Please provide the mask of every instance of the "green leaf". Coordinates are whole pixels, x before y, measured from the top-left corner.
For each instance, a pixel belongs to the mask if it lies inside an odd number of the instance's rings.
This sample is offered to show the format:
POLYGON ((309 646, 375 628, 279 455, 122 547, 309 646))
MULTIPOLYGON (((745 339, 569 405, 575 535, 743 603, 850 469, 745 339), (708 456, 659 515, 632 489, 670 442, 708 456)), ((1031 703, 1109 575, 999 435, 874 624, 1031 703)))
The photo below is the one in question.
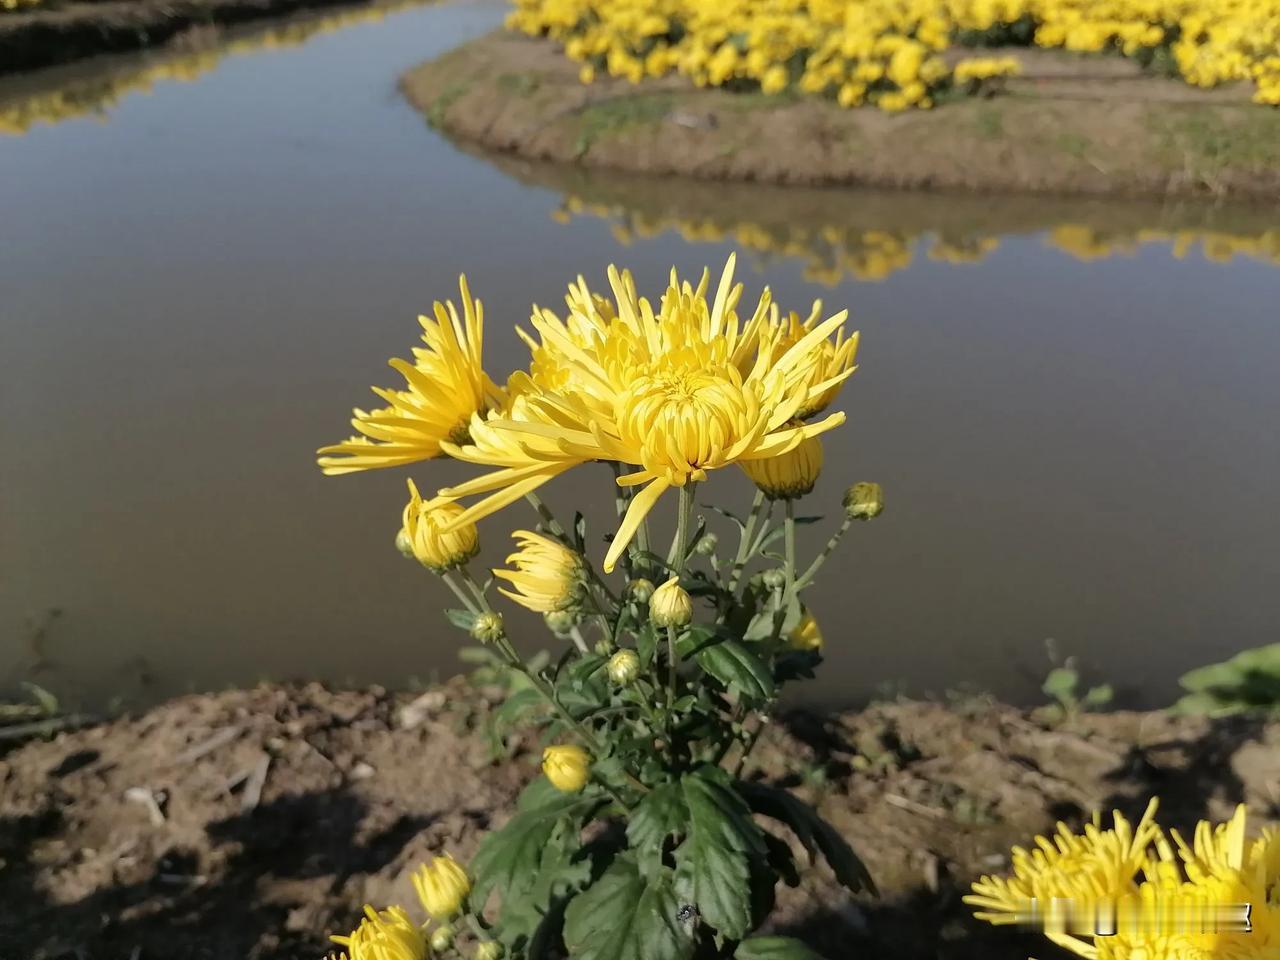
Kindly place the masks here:
POLYGON ((729 688, 746 697, 756 700, 769 700, 774 694, 775 688, 772 674, 764 662, 744 644, 722 632, 706 627, 695 627, 686 631, 678 642, 681 655, 694 658, 701 668, 729 688))
POLYGON ((653 879, 646 880, 633 860, 623 856, 618 858, 598 880, 570 902, 565 914, 564 938, 570 957, 576 960, 691 960, 695 943, 678 918, 680 910, 670 879, 670 870, 653 879))
POLYGON ((532 784, 520 801, 521 808, 504 827, 485 836, 469 864, 475 878, 471 903, 478 911, 482 909, 492 893, 497 892, 505 904, 515 904, 529 896, 536 884, 544 852, 561 818, 573 814, 579 819, 601 802, 598 797, 559 793, 554 797, 547 795, 545 786, 532 784))
POLYGON ((1113 700, 1114 692, 1110 684, 1103 684, 1098 686, 1093 687, 1088 690, 1082 700, 1082 704, 1086 707, 1092 708, 1104 706, 1113 700))
POLYGON ((1069 701, 1074 699, 1074 692, 1080 676, 1077 671, 1069 667, 1057 667, 1050 671, 1043 684, 1042 691, 1060 701, 1069 701))
POLYGON ((632 812, 626 830, 629 845, 641 859, 641 865, 646 868, 654 863, 660 864, 666 838, 681 832, 689 817, 680 785, 675 783, 666 783, 656 787, 646 794, 632 812))
POLYGON ((688 838, 676 852, 677 869, 690 878, 693 896, 701 916, 722 935, 731 939, 739 939, 752 928, 749 858, 766 859, 768 853, 760 829, 753 820, 748 806, 733 789, 728 776, 723 770, 709 765, 681 777, 681 788, 689 815, 688 838))
POLYGON ((538 708, 546 707, 546 702, 542 695, 535 689, 527 687, 516 692, 506 698, 500 707, 495 710, 491 719, 492 728, 496 736, 500 737, 517 724, 531 711, 538 708))
POLYGON ((476 618, 475 614, 469 611, 458 609, 446 609, 444 612, 447 620, 453 625, 461 629, 470 632, 476 618))
POLYGON ((783 789, 760 783, 737 781, 736 788, 752 810, 783 823, 793 831, 809 853, 812 860, 818 852, 826 859, 840 883, 852 892, 867 891, 873 894, 877 892, 873 881, 865 866, 842 836, 812 808, 783 789))
POLYGON ((735 960, 824 960, 821 956, 800 941, 785 937, 757 937, 741 942, 734 953, 735 960))

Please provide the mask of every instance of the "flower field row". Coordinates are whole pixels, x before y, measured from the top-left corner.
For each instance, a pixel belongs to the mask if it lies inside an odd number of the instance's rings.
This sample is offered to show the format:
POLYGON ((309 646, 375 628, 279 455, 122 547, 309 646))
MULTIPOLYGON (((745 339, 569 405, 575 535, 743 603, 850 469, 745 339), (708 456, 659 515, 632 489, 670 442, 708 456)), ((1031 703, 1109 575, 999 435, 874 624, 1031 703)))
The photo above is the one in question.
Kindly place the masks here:
POLYGON ((569 57, 580 63, 584 83, 603 73, 634 81, 678 72, 700 86, 799 92, 833 98, 846 107, 871 103, 887 111, 932 107, 938 96, 952 90, 977 91, 1018 72, 1018 61, 1007 57, 957 57, 956 49, 1032 45, 1089 54, 1111 52, 1156 65, 1201 88, 1239 81, 1254 83, 1256 102, 1280 105, 1280 5, 1274 0, 727 0, 713 4, 684 0, 516 0, 508 28, 562 42, 569 57))

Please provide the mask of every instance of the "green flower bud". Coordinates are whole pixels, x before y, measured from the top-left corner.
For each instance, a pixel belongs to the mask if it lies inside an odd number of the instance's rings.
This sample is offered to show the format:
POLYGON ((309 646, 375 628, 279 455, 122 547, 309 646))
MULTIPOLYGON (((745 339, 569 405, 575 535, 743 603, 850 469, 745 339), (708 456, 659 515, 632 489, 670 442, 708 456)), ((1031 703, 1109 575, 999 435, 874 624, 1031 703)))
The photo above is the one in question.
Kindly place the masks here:
POLYGON ((846 514, 850 519, 867 520, 874 518, 882 512, 884 507, 883 492, 881 487, 878 483, 870 482, 861 482, 855 484, 847 489, 842 500, 846 514))
POLYGON ((640 660, 635 651, 628 649, 623 649, 614 654, 608 662, 607 671, 611 680, 618 686, 626 686, 633 682, 639 675, 641 668, 640 660))
POLYGON ((628 594, 631 599, 640 604, 647 604, 654 593, 655 588, 652 582, 643 578, 639 578, 631 581, 628 585, 628 594))
POLYGON ((718 538, 714 533, 708 532, 698 541, 695 547, 695 552, 703 556, 711 556, 715 552, 718 542, 718 538))
POLYGON ((433 953, 441 953, 447 950, 452 946, 454 939, 454 930, 449 926, 445 925, 437 928, 432 933, 430 939, 430 946, 433 953))
POLYGON ((406 530, 402 528, 397 533, 395 539, 395 545, 397 550, 407 559, 414 559, 415 556, 412 542, 406 530))
POLYGON ((649 604, 651 620, 659 627, 683 627, 691 621, 693 610, 691 596, 680 586, 678 577, 673 577, 655 590, 649 604))
POLYGON ((499 613, 493 612, 486 612, 478 615, 473 622, 470 632, 472 638, 483 643, 494 643, 501 639, 505 634, 503 619, 499 613))
POLYGON ((562 610, 560 611, 552 611, 544 614, 544 620, 549 629, 558 636, 567 635, 577 622, 578 618, 576 614, 569 611, 562 610))
POLYGON ((593 648, 595 653, 601 656, 610 656, 616 649, 614 644, 610 638, 605 637, 600 639, 595 643, 593 648))
POLYGON ((762 583, 765 588, 771 591, 782 590, 786 584, 786 576, 783 570, 774 568, 763 572, 762 577, 762 583))
POLYGON ((485 941, 477 945, 473 955, 476 960, 500 960, 504 955, 504 949, 501 943, 494 941, 485 941))

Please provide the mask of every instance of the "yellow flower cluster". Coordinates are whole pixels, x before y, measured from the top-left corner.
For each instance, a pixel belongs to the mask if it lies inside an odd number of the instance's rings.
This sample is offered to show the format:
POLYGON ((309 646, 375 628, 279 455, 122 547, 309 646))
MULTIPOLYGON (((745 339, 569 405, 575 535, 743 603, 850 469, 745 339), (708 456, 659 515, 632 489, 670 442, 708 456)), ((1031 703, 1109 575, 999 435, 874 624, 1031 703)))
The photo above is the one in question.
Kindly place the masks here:
POLYGON ((587 83, 601 72, 635 82, 676 72, 703 86, 758 89, 770 95, 788 90, 833 97, 846 107, 872 103, 887 111, 931 107, 937 93, 953 83, 971 86, 1016 72, 1016 63, 1005 58, 971 61, 959 71, 953 70, 941 54, 954 44, 1027 44, 1084 53, 1114 52, 1146 62, 1161 57, 1189 83, 1207 87, 1231 81, 1253 81, 1257 102, 1280 104, 1280 11, 1275 0, 717 0, 516 0, 508 28, 562 42, 569 57, 583 64, 581 77, 587 83))
POLYGON ((1174 831, 1167 833, 1153 820, 1157 804, 1153 801, 1135 827, 1116 813, 1112 829, 1104 829, 1098 817, 1078 836, 1061 823, 1053 838, 1037 837, 1033 849, 1014 848, 1010 877, 981 877, 965 901, 975 908, 977 917, 996 925, 1037 922, 1051 941, 1090 960, 1273 960, 1280 953, 1280 831, 1272 827, 1252 842, 1246 841, 1246 809, 1242 804, 1227 824, 1199 823, 1190 844, 1174 831), (1249 930, 1241 928, 1244 917, 1230 907, 1250 903, 1249 930), (1110 931, 1097 934, 1100 916, 1110 931))
MULTIPOLYGON (((390 406, 370 413, 357 411, 353 423, 362 436, 318 451, 324 472, 341 474, 447 456, 493 469, 487 474, 441 491, 431 502, 411 501, 402 542, 434 563, 472 550, 472 538, 446 543, 446 537, 522 498, 561 473, 591 461, 615 462, 626 509, 602 565, 610 573, 664 492, 704 480, 712 470, 786 456, 811 438, 843 423, 844 413, 822 414, 854 367, 858 337, 843 333, 847 310, 823 320, 817 303, 806 318, 781 312, 766 289, 748 316, 738 315, 743 286, 733 282, 735 258, 731 255, 713 295, 707 270, 695 286, 674 273, 657 305, 638 294, 631 274, 608 269, 612 298, 592 292, 581 277, 568 289, 566 317, 535 307, 530 332, 518 331, 532 352, 529 370, 515 372, 502 389, 495 387, 482 368, 483 311, 462 282, 462 308, 437 304, 434 320, 422 318, 426 347, 415 350, 414 361, 390 361, 405 380, 404 389, 375 391, 390 406), (482 498, 460 511, 454 502, 475 496, 482 498), (431 520, 432 508, 448 512, 441 522, 431 520)), ((577 573, 537 535, 521 532, 521 549, 511 556, 517 571, 500 574, 516 588, 515 598, 536 609, 559 610, 577 573)))
POLYGON ((416 924, 404 908, 394 905, 381 912, 366 904, 360 925, 351 934, 331 936, 331 940, 344 948, 335 960, 425 960, 433 950, 445 949, 452 940, 452 930, 445 924, 463 911, 471 889, 471 881, 464 867, 446 853, 419 866, 411 875, 412 885, 425 912, 439 925, 431 932, 428 923, 416 924))
MULTIPOLYGON (((929 259, 955 264, 979 264, 999 248, 1003 238, 998 235, 955 234, 947 232, 870 230, 831 224, 817 228, 794 222, 769 227, 748 219, 737 222, 652 215, 611 204, 589 202, 570 194, 552 215, 557 222, 568 224, 576 217, 594 217, 611 221, 613 237, 623 246, 672 231, 690 243, 722 243, 727 241, 763 255, 791 257, 803 263, 804 279, 832 287, 850 278, 871 282, 884 280, 910 267, 923 248, 929 259)), ((1243 256, 1280 266, 1280 229, 1251 233, 1232 233, 1225 230, 1177 229, 1101 230, 1082 224, 1066 223, 1047 229, 1045 243, 1084 262, 1132 254, 1144 245, 1168 245, 1173 257, 1184 260, 1197 250, 1206 260, 1222 264, 1243 256)))

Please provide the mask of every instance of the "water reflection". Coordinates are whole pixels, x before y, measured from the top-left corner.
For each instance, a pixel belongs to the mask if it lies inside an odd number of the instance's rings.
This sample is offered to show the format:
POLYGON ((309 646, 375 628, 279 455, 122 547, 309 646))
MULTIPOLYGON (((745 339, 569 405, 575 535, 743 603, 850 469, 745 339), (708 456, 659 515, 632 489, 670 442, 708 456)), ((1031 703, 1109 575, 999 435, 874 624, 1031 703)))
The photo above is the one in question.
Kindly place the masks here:
POLYGON ((430 3, 436 0, 389 0, 376 4, 306 15, 295 18, 225 31, 214 28, 194 28, 162 49, 132 55, 105 57, 99 61, 42 71, 30 77, 7 80, 0 84, 0 135, 22 135, 38 124, 52 124, 87 116, 103 119, 127 95, 150 92, 162 82, 194 82, 220 65, 229 56, 298 46, 316 37, 362 23, 377 22, 398 11, 430 3))
POLYGON ((523 182, 549 187, 562 194, 550 217, 565 226, 581 218, 607 221, 614 240, 622 246, 672 233, 688 243, 729 243, 754 253, 764 264, 780 259, 799 261, 805 279, 831 288, 847 280, 881 281, 908 269, 921 257, 952 264, 982 264, 1010 237, 1040 234, 1045 246, 1085 262, 1139 254, 1144 248, 1158 247, 1178 261, 1197 256, 1212 263, 1228 263, 1240 256, 1280 265, 1280 231, 1271 219, 1244 208, 1198 205, 1005 197, 997 203, 988 198, 813 190, 675 182, 582 171, 499 158, 497 165, 523 182))

